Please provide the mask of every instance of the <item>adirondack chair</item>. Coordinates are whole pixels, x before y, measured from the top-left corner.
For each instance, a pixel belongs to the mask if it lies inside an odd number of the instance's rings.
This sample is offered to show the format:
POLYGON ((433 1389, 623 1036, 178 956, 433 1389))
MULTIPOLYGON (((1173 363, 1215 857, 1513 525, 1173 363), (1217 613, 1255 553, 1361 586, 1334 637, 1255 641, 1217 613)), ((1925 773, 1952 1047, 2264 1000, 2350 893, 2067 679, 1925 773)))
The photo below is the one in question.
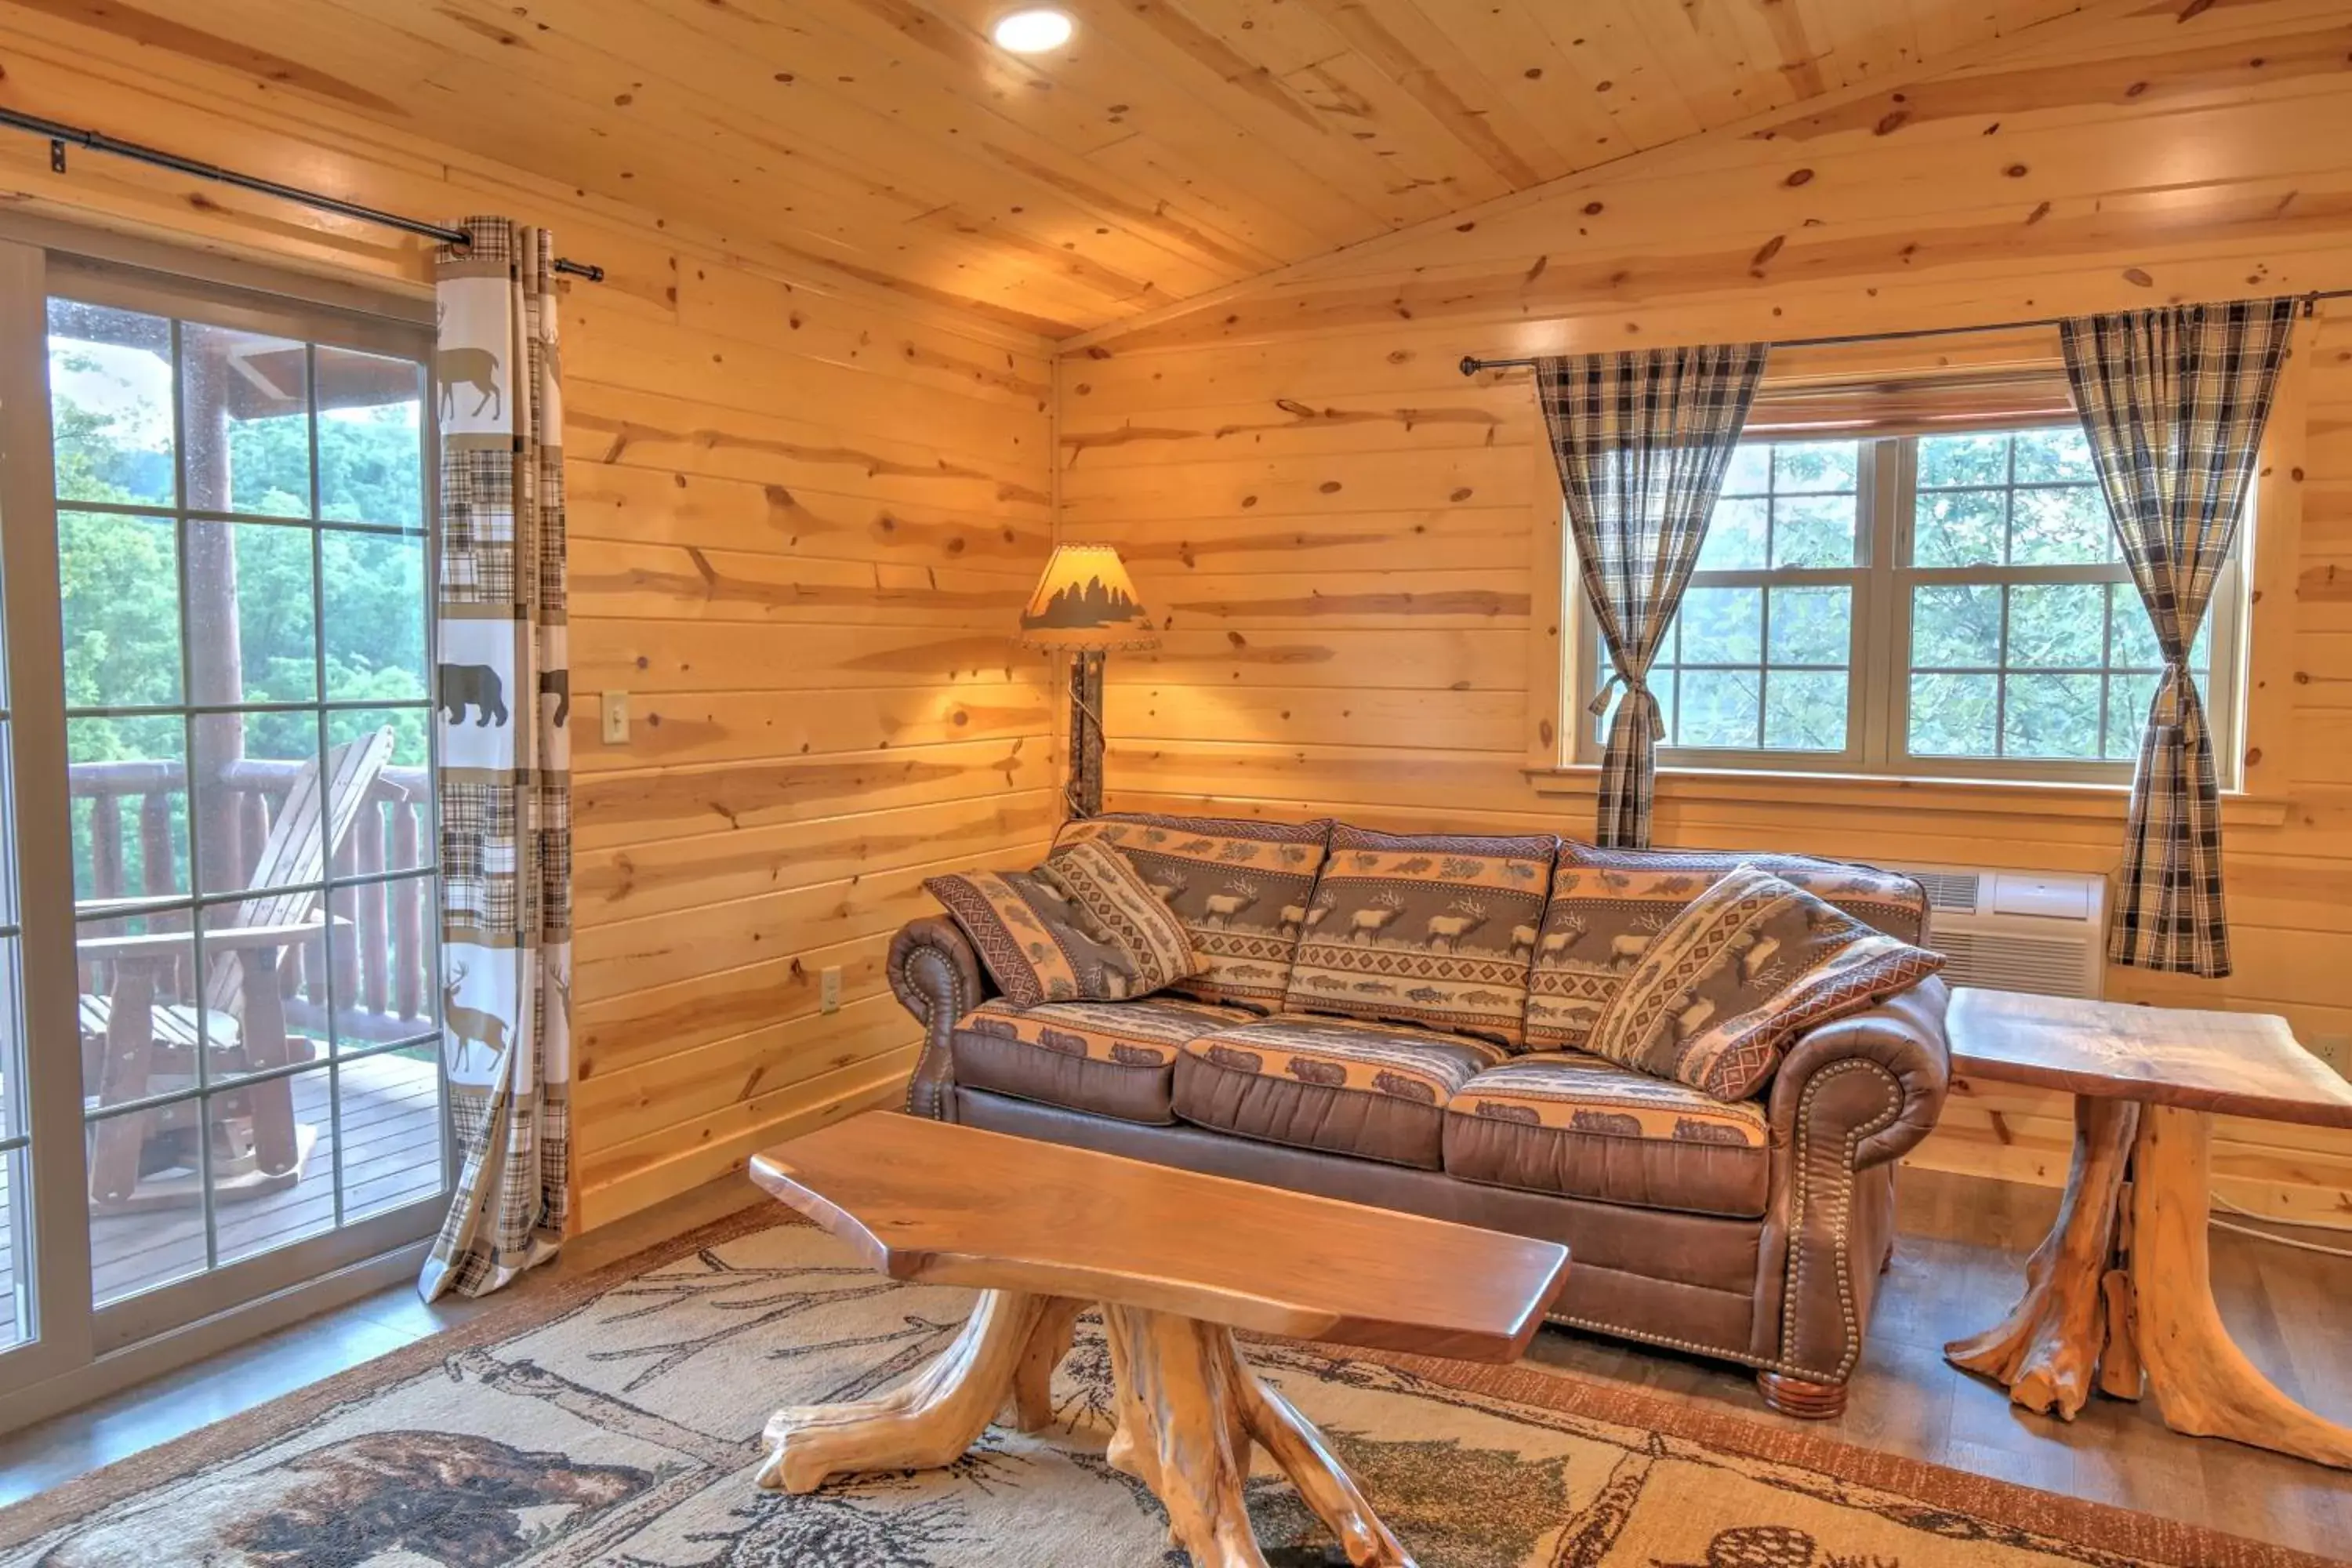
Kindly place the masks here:
MULTIPOLYGON (((279 966, 286 949, 318 937, 328 925, 318 889, 391 757, 394 737, 388 728, 329 752, 324 791, 315 762, 299 772, 274 819, 249 881, 260 890, 234 908, 225 924, 204 923, 203 1006, 156 1003, 158 982, 194 952, 195 934, 184 930, 88 938, 77 944, 80 960, 112 973, 109 994, 83 994, 79 1003, 86 1084, 95 1083, 94 1108, 131 1103, 194 1083, 200 1051, 211 1083, 310 1059, 313 1045, 286 1030, 279 966)), ((205 1181, 198 1162, 209 1159, 215 1199, 255 1198, 298 1185, 317 1132, 295 1121, 290 1079, 281 1076, 213 1095, 209 1112, 194 1101, 98 1121, 90 1135, 90 1205, 95 1214, 202 1203, 205 1181)), ((139 900, 80 905, 84 915, 141 905, 139 900)))

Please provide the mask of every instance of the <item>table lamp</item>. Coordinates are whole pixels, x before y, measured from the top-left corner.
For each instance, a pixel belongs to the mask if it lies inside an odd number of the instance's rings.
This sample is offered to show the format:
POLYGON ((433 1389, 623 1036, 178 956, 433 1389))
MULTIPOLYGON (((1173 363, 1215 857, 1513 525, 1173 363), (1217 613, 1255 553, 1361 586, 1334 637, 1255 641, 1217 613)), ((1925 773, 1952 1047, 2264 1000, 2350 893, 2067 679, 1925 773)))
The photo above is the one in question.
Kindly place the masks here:
POLYGON ((1103 733, 1101 712, 1105 651, 1113 648, 1147 648, 1158 646, 1159 637, 1144 612, 1124 564, 1114 547, 1095 544, 1062 544, 1055 549, 1021 618, 1020 641, 1026 647, 1070 653, 1071 761, 1066 794, 1072 815, 1085 817, 1100 812, 1103 794, 1103 733))

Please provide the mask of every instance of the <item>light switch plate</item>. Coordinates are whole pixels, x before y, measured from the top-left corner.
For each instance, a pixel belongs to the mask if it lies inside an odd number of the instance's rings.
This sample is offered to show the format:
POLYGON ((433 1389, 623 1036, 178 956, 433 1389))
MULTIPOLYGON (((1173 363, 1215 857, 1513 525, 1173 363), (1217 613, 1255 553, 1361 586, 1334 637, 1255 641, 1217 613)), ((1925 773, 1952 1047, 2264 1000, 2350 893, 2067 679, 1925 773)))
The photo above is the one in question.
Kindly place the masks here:
POLYGON ((820 971, 820 1012, 826 1014, 836 1013, 841 1007, 842 972, 839 965, 828 965, 820 971))
POLYGON ((629 739, 630 719, 628 692, 607 690, 602 694, 602 736, 604 742, 609 745, 625 744, 629 739))

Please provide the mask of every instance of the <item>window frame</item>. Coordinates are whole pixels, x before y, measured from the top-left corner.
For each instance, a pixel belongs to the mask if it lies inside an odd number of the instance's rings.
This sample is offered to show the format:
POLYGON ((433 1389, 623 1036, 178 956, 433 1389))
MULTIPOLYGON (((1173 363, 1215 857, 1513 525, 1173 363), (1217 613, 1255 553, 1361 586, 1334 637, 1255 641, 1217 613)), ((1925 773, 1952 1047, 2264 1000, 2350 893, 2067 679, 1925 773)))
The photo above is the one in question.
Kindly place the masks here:
MULTIPOLYGON (((2125 564, 1934 567, 1909 564, 1916 524, 1917 440, 1932 429, 1850 436, 1858 442, 1855 567, 1694 572, 1688 586, 1781 586, 1853 584, 1846 743, 1843 751, 1659 745, 1658 765, 1679 770, 1884 779, 2128 785, 2135 761, 1914 755, 1908 752, 1913 588, 1924 581, 1965 584, 2116 583, 2131 581, 2125 564)), ((2256 530, 2256 492, 2250 487, 2245 515, 2208 608, 2210 668, 2201 686, 2221 788, 2238 787, 2245 705, 2248 596, 2256 530)), ((1583 766, 1598 765, 1605 750, 1604 731, 1588 709, 1609 681, 1611 666, 1581 586, 1572 535, 1562 522, 1560 585, 1565 605, 1563 731, 1573 737, 1568 760, 1583 766)), ((1772 429, 1751 437, 1759 444, 1841 439, 1838 431, 1772 429)), ((1973 430, 1985 434, 2063 426, 2063 421, 2031 418, 1973 430)))

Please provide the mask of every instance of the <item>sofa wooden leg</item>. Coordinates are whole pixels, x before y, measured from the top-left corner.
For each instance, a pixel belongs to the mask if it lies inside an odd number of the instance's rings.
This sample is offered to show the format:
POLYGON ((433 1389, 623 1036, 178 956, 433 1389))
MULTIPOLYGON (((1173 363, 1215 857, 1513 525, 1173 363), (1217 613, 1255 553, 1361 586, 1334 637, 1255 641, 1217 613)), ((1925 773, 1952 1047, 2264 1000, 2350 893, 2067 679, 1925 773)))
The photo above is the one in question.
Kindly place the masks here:
POLYGON ((1758 1390, 1768 1407, 1782 1415, 1803 1419, 1833 1419, 1843 1415, 1846 1405, 1848 1387, 1843 1384, 1831 1384, 1807 1381, 1768 1371, 1757 1373, 1758 1390))

